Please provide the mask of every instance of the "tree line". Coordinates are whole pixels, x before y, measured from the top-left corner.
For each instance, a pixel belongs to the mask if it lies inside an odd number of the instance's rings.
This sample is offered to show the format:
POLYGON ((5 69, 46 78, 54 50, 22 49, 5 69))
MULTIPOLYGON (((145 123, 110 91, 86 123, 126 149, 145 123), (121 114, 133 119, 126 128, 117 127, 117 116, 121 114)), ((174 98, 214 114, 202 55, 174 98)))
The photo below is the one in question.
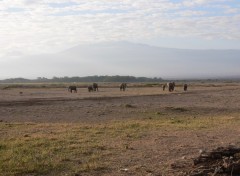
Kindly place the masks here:
POLYGON ((0 83, 48 83, 55 82, 60 83, 79 82, 158 82, 164 80, 161 78, 156 78, 158 77, 152 78, 143 77, 125 76, 121 76, 118 75, 114 76, 97 76, 75 77, 66 77, 68 76, 62 77, 55 77, 51 78, 39 77, 35 79, 16 78, 12 78, 3 80, 0 80, 0 83))

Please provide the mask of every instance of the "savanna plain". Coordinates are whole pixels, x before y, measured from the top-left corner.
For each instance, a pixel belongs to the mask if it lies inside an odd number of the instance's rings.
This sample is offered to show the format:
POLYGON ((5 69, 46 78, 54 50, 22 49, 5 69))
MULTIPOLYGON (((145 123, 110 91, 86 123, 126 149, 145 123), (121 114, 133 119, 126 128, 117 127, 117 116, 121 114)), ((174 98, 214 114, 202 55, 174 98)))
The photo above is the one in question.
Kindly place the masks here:
POLYGON ((99 91, 89 93, 84 83, 77 83, 78 93, 71 93, 67 91, 68 84, 0 84, 0 175, 5 176, 11 175, 24 176, 76 176, 89 175, 118 176, 131 175, 166 176, 185 175, 190 167, 172 167, 176 162, 191 163, 193 158, 197 157, 200 151, 207 151, 219 147, 225 147, 231 145, 240 147, 240 82, 208 82, 188 82, 188 91, 183 91, 183 82, 176 82, 176 87, 173 92, 163 91, 161 83, 129 83, 126 91, 120 91, 117 83, 99 83, 99 91))

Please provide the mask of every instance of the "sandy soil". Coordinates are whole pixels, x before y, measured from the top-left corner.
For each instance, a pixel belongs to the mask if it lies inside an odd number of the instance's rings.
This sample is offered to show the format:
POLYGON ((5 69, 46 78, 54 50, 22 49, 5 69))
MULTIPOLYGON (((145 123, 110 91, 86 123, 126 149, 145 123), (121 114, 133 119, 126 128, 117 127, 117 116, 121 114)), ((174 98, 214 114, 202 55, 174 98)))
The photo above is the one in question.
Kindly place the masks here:
POLYGON ((164 111, 168 107, 185 107, 192 109, 200 114, 207 113, 211 113, 215 114, 233 112, 239 112, 240 102, 240 86, 222 86, 217 87, 190 87, 188 91, 184 92, 181 88, 177 88, 172 94, 167 91, 163 91, 160 87, 140 88, 128 88, 127 91, 123 92, 116 88, 100 88, 99 92, 88 92, 85 88, 78 89, 78 93, 70 93, 65 89, 16 89, 0 90, 0 120, 8 122, 83 122, 88 121, 95 122, 115 119, 130 118, 134 118, 134 114, 140 112, 153 112, 164 111), (136 108, 122 108, 128 104, 136 108))
MULTIPOLYGON (((78 93, 70 93, 65 89, 60 88, 44 89, 14 89, 0 90, 0 121, 5 122, 32 122, 43 123, 47 122, 58 123, 104 123, 114 120, 150 118, 152 113, 159 113, 168 114, 173 118, 179 115, 171 109, 173 108, 183 108, 187 110, 185 114, 178 113, 182 116, 194 118, 200 118, 204 116, 226 116, 226 118, 240 118, 240 85, 223 85, 225 86, 207 87, 199 87, 195 86, 191 87, 185 93, 180 86, 172 93, 163 90, 159 87, 137 88, 128 88, 126 92, 121 92, 116 88, 100 88, 99 92, 89 92, 84 88, 78 89, 78 93), (129 106, 133 108, 125 108, 129 106)), ((240 129, 237 125, 227 126, 221 125, 221 126, 209 129, 197 130, 178 130, 176 131, 169 129, 155 133, 152 137, 132 143, 131 146, 134 150, 130 150, 120 156, 116 161, 111 161, 112 163, 116 162, 117 166, 113 166, 112 170, 117 170, 116 175, 181 175, 180 171, 175 172, 170 170, 164 171, 164 168, 168 165, 182 159, 188 159, 197 156, 202 149, 206 150, 215 148, 221 146, 226 146, 230 144, 240 145, 240 129), (129 168, 127 173, 121 171, 115 167, 129 168)))

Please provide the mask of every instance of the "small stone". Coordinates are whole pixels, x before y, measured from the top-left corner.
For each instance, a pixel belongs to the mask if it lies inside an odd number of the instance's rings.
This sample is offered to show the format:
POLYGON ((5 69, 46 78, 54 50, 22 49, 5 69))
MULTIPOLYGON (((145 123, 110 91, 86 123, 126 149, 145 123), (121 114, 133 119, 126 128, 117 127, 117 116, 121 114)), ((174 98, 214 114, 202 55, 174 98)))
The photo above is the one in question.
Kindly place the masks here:
POLYGON ((199 152, 199 154, 204 154, 206 152, 202 149, 200 149, 199 152))
POLYGON ((126 172, 130 170, 127 168, 123 168, 125 169, 120 169, 120 171, 123 171, 126 172))

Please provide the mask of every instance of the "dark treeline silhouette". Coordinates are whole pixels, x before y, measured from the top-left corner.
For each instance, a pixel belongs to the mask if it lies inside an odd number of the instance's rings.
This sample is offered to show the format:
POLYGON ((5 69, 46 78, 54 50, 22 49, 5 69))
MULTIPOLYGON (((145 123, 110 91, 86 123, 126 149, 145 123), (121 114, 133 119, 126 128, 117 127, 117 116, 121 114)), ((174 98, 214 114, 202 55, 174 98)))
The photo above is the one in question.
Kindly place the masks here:
POLYGON ((55 82, 59 83, 78 82, 156 82, 164 80, 161 78, 151 78, 143 77, 125 76, 121 76, 117 75, 115 76, 95 76, 77 77, 54 77, 51 79, 50 79, 43 77, 39 77, 36 79, 15 78, 0 80, 0 83, 48 83, 55 82))

